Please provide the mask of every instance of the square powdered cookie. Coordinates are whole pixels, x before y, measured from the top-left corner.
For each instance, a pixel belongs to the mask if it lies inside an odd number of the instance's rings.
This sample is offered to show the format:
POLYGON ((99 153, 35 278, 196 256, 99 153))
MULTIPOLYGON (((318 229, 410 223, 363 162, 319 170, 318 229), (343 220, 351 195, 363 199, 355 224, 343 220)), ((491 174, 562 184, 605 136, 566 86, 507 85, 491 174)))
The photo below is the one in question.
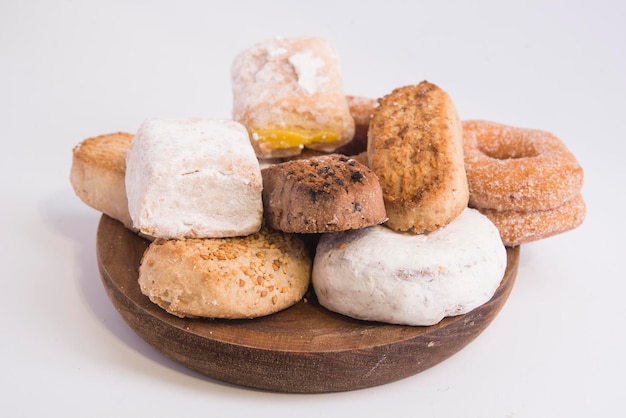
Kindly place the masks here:
POLYGON ((130 214, 134 227, 149 236, 169 239, 187 237, 195 238, 243 236, 259 231, 262 221, 262 181, 260 168, 246 130, 241 124, 233 121, 190 118, 186 119, 149 119, 143 122, 133 140, 126 157, 126 169, 125 180, 130 214))

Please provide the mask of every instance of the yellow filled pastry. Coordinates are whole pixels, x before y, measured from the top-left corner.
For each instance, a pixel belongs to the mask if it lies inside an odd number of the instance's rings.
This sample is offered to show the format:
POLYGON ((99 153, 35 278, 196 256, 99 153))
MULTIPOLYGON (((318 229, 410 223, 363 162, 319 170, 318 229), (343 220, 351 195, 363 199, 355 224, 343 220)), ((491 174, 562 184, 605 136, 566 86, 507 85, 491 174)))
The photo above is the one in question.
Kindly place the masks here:
POLYGON ((353 139, 355 127, 344 91, 337 50, 327 40, 313 37, 276 38, 256 44, 237 55, 232 65, 233 119, 244 125, 248 130, 251 142, 259 158, 286 157, 301 154, 303 147, 331 152, 353 139))

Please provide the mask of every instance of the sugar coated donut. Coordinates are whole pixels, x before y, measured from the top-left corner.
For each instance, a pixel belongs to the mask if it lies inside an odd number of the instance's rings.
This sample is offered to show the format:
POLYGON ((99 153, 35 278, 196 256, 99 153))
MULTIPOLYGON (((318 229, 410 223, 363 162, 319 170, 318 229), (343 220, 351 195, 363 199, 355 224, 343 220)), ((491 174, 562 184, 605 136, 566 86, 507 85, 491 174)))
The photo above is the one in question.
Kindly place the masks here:
POLYGON ((499 210, 530 211, 546 210, 560 206, 580 192, 583 182, 583 170, 572 153, 567 148, 562 141, 551 133, 539 130, 519 128, 488 121, 464 121, 462 125, 463 129, 464 157, 470 192, 470 207, 499 210))
POLYGON ((467 313, 490 300, 502 280, 507 263, 506 251, 495 226, 475 209, 467 208, 454 220, 445 226, 427 234, 413 234, 396 232, 384 226, 377 226, 361 229, 322 235, 318 244, 313 264, 312 283, 320 304, 330 310, 357 319, 416 326, 427 326, 435 324, 445 317, 467 313))
POLYGON ((488 209, 479 210, 494 223, 500 232, 501 237, 504 244, 511 247, 542 239, 571 230, 582 224, 586 214, 586 206, 581 193, 556 208, 539 211, 500 211, 488 209))

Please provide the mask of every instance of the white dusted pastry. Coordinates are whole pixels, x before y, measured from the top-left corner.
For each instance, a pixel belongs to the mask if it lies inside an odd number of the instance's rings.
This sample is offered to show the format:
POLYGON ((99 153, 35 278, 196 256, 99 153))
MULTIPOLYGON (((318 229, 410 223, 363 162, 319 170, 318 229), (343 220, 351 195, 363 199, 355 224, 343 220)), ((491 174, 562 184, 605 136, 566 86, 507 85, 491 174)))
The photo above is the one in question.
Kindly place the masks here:
POLYGON ((231 72, 233 95, 233 119, 242 123, 248 129, 251 141, 258 157, 263 158, 298 156, 304 147, 330 152, 353 139, 355 126, 343 89, 343 83, 337 49, 327 40, 314 37, 298 37, 294 38, 273 38, 251 46, 237 55, 233 62, 231 72))
POLYGON ((445 317, 467 313, 490 300, 503 278, 507 262, 506 250, 501 240, 497 229, 486 217, 475 210, 468 208, 458 217, 447 225, 430 233, 417 235, 397 232, 383 226, 375 226, 359 230, 324 234, 318 244, 313 268, 312 281, 315 292, 321 305, 332 311, 358 319, 417 326, 427 326, 435 324, 445 317))
POLYGON ((125 181, 129 210, 134 227, 144 234, 159 238, 215 238, 247 235, 259 231, 262 221, 262 179, 259 164, 249 140, 245 127, 235 121, 190 118, 186 119, 149 119, 143 122, 133 140, 126 156, 126 168, 125 181))

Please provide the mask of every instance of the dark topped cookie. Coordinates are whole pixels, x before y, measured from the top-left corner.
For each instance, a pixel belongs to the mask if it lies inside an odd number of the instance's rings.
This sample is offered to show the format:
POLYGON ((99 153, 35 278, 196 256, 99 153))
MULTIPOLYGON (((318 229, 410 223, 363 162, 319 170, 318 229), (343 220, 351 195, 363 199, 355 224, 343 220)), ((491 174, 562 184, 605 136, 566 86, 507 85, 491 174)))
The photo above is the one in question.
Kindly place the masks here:
POLYGON ((301 233, 318 233, 350 230, 383 223, 386 219, 386 215, 382 193, 377 176, 365 165, 352 158, 337 154, 324 155, 307 159, 295 160, 273 165, 263 170, 263 200, 265 221, 268 227, 286 232, 301 233))

